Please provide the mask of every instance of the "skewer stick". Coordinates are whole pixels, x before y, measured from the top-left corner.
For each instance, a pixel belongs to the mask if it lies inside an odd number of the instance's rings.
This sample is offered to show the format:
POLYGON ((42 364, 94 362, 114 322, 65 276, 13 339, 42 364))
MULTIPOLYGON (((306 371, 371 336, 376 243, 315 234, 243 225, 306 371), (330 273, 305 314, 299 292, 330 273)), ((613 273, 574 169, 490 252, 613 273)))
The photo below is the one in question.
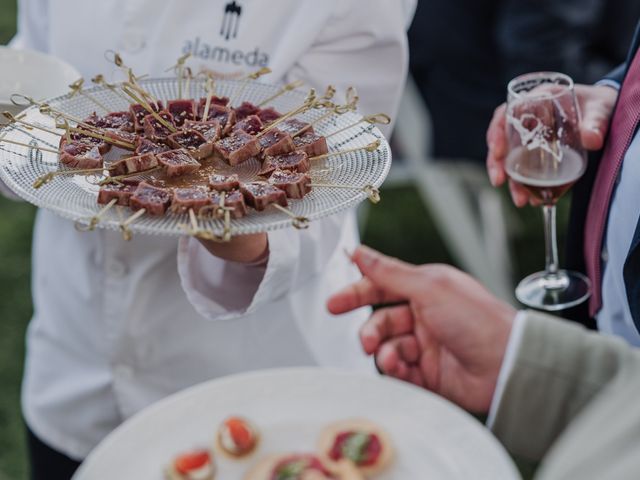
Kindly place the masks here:
POLYGON ((308 125, 302 128, 290 136, 294 138, 302 134, 311 128, 315 126, 327 118, 334 115, 341 115, 347 112, 342 106, 337 106, 331 110, 312 122, 308 125))
POLYGON ((170 131, 174 134, 177 130, 174 126, 169 123, 156 112, 146 100, 144 100, 131 90, 136 88, 130 83, 126 82, 122 87, 123 91, 138 103, 157 120, 170 131))
POLYGON ((14 145, 26 147, 46 152, 58 154, 59 152, 56 150, 44 147, 40 147, 36 145, 33 145, 16 141, 12 140, 9 140, 5 138, 1 138, 0 143, 3 143, 14 144, 14 145))
POLYGON ((310 220, 306 217, 301 216, 297 216, 294 212, 278 204, 272 203, 273 207, 291 217, 293 221, 292 220, 292 224, 296 229, 303 230, 309 228, 310 220))
POLYGON ((262 76, 271 73, 271 69, 267 67, 264 67, 259 70, 248 75, 244 78, 239 88, 233 95, 229 102, 229 106, 233 106, 237 98, 241 98, 242 94, 251 80, 256 80, 262 76))
POLYGON ((357 147, 345 150, 333 152, 329 152, 329 153, 313 157, 309 157, 309 160, 319 160, 329 158, 329 157, 341 155, 358 151, 364 150, 368 152, 374 152, 379 148, 381 144, 381 140, 377 140, 365 146, 357 147))
POLYGON ((359 186, 350 185, 332 184, 312 183, 309 185, 313 188, 319 187, 328 188, 345 189, 356 190, 360 190, 366 193, 371 203, 375 204, 379 203, 381 199, 379 190, 375 187, 371 185, 367 185, 363 187, 359 186))
POLYGON ((283 115, 279 118, 267 126, 260 132, 255 136, 259 138, 269 131, 276 127, 276 126, 294 116, 304 112, 312 108, 318 104, 316 97, 316 93, 314 89, 311 89, 304 103, 300 106, 283 115))
POLYGON ((186 94, 189 98, 190 95, 191 87, 191 82, 193 78, 193 74, 191 68, 189 67, 185 67, 183 72, 186 79, 185 90, 186 94))
POLYGON ((93 169, 78 169, 60 170, 48 173, 42 176, 37 178, 33 185, 34 188, 37 189, 48 183, 53 180, 56 176, 67 175, 83 175, 95 173, 103 173, 104 175, 105 168, 97 168, 93 169))
POLYGON ((210 76, 207 80, 205 87, 207 93, 204 112, 203 113, 203 121, 207 121, 212 98, 214 91, 214 81, 210 76))
POLYGON ((363 123, 388 125, 391 121, 391 118, 387 114, 381 113, 370 115, 364 117, 360 120, 337 131, 325 136, 327 138, 332 137, 359 125, 363 123))
POLYGON ((5 111, 1 114, 10 121, 7 125, 14 123, 18 123, 26 126, 32 129, 36 129, 58 136, 64 135, 60 133, 45 127, 27 122, 19 118, 15 117, 10 111, 5 111))
POLYGON ((117 198, 113 198, 110 202, 103 207, 97 214, 89 219, 86 223, 80 220, 75 222, 74 226, 77 231, 84 232, 94 231, 96 227, 100 221, 102 216, 104 216, 108 210, 115 206, 118 200, 117 198))
POLYGON ((125 241, 129 241, 133 238, 133 234, 129 228, 128 229, 129 225, 146 213, 146 208, 142 208, 136 212, 121 223, 119 226, 125 241))
POLYGON ((117 89, 116 85, 108 83, 104 78, 103 74, 98 74, 90 80, 97 85, 106 87, 114 93, 122 98, 125 102, 130 103, 130 100, 125 96, 117 89))
POLYGON ((304 82, 300 80, 296 80, 282 87, 277 93, 263 101, 260 104, 256 105, 260 108, 270 103, 281 96, 290 91, 292 91, 304 85, 304 82))
POLYGON ((115 183, 119 185, 121 180, 128 178, 146 174, 161 170, 162 167, 158 166, 150 169, 145 170, 116 176, 109 176, 104 179, 97 184, 100 186, 102 186, 115 183))
POLYGON ((107 113, 111 112, 107 107, 92 96, 83 91, 84 78, 81 78, 69 85, 69 87, 72 91, 72 97, 79 94, 90 100, 92 102, 107 113))
POLYGON ((357 105, 359 102, 359 96, 358 96, 356 88, 352 86, 349 86, 346 92, 346 101, 348 106, 350 110, 355 111, 357 110, 357 105))

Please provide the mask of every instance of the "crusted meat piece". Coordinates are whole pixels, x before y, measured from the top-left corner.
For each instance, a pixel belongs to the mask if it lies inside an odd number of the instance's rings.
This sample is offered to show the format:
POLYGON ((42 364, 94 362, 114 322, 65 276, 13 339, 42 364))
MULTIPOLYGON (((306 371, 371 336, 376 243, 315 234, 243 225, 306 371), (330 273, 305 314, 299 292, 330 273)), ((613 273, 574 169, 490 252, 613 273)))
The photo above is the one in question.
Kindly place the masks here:
MULTIPOLYGON (((230 214, 232 219, 238 219, 244 217, 247 213, 247 208, 244 196, 239 190, 231 190, 233 191, 225 192, 224 207, 228 208, 231 210, 230 214)), ((210 195, 211 200, 213 207, 219 207, 221 204, 221 192, 213 190, 210 195)), ((217 212, 213 211, 214 215, 218 218, 217 212)))
POLYGON ((295 118, 291 118, 279 124, 277 128, 292 135, 292 136, 303 129, 305 129, 303 133, 314 133, 314 129, 309 123, 299 120, 295 118))
POLYGON ((284 154, 295 150, 293 139, 289 134, 278 129, 274 128, 263 135, 259 138, 259 142, 262 149, 262 153, 264 157, 284 154))
POLYGON ((123 158, 113 163, 109 167, 109 171, 111 176, 125 175, 127 174, 141 172, 158 166, 158 162, 155 155, 151 153, 146 153, 141 155, 123 158))
POLYGON ((218 141, 214 144, 214 148, 217 154, 225 160, 232 166, 240 164, 260 153, 260 145, 257 138, 242 131, 238 131, 229 136, 218 141))
POLYGON ((294 143, 296 150, 304 151, 310 158, 328 153, 328 148, 326 138, 311 132, 308 132, 294 138, 294 143))
POLYGON ((221 191, 229 191, 237 189, 240 187, 240 183, 239 178, 237 174, 227 175, 214 174, 209 177, 209 185, 212 190, 221 191))
POLYGON ((236 114, 234 110, 228 107, 212 104, 208 112, 207 119, 201 117, 204 115, 204 106, 199 118, 203 121, 208 121, 215 120, 219 121, 222 128, 222 135, 227 135, 231 130, 236 121, 236 114))
POLYGON ((255 135, 261 131, 263 127, 262 121, 255 115, 250 115, 239 121, 234 125, 232 130, 235 131, 241 130, 252 135, 255 135))
POLYGON ((129 206, 130 198, 138 187, 139 181, 137 180, 124 179, 120 184, 107 184, 100 188, 97 201, 100 204, 108 204, 113 198, 117 199, 116 205, 129 206))
POLYGON ((199 162, 189 155, 187 151, 183 149, 178 149, 158 154, 156 157, 159 164, 165 168, 166 175, 169 177, 174 177, 189 174, 199 170, 200 166, 199 162))
POLYGON ((103 158, 98 147, 97 146, 81 142, 64 142, 60 149, 59 162, 71 168, 86 169, 100 168, 103 167, 103 158))
POLYGON ((119 129, 104 129, 103 134, 107 137, 115 141, 122 142, 132 145, 132 148, 130 148, 118 145, 118 148, 122 148, 128 150, 135 150, 135 146, 138 140, 139 136, 134 133, 119 129))
POLYGON ((157 154, 165 152, 171 150, 167 145, 153 142, 143 137, 138 137, 136 144, 135 155, 141 155, 147 153, 157 154))
POLYGON ((171 146, 177 149, 184 148, 197 160, 201 160, 212 155, 213 151, 213 144, 208 142, 204 136, 195 130, 182 130, 170 135, 167 139, 167 143, 171 146))
POLYGON ((141 182, 136 189, 132 196, 130 197, 129 204, 132 209, 137 210, 144 208, 149 215, 163 215, 167 210, 171 203, 172 195, 169 190, 162 188, 156 187, 146 182, 141 182))
POLYGON ((277 169, 281 170, 294 171, 302 173, 308 172, 310 169, 310 161, 308 156, 305 152, 297 151, 285 154, 274 156, 270 156, 265 159, 262 169, 258 174, 262 176, 269 176, 277 169))
POLYGON ((95 112, 84 120, 83 123, 100 128, 117 129, 123 130, 129 132, 134 132, 134 124, 133 117, 130 111, 120 111, 118 112, 111 112, 104 116, 98 116, 95 112))
POLYGON ((210 192, 201 188, 174 188, 173 194, 171 210, 177 213, 186 213, 192 208, 196 214, 204 207, 212 204, 210 192))
MULTIPOLYGON (((152 115, 150 114, 145 116, 143 121, 144 129, 144 134, 146 138, 157 143, 166 141, 166 138, 173 132, 152 115)), ((164 110, 158 113, 158 115, 169 124, 175 127, 173 120, 173 116, 168 111, 164 110)))
POLYGON ((238 121, 242 120, 250 116, 255 115, 260 111, 260 108, 253 104, 245 101, 239 106, 235 108, 236 116, 238 121))
POLYGON ((241 185, 241 191, 247 204, 258 211, 263 211, 270 205, 275 203, 285 207, 288 205, 286 195, 284 191, 266 182, 252 182, 241 185))
MULTIPOLYGON (((224 97, 212 96, 211 98, 210 105, 216 105, 226 107, 229 103, 229 97, 224 97)), ((202 118, 206 104, 206 97, 202 97, 198 102, 197 109, 197 119, 202 120, 202 118)))
POLYGON ((169 101, 168 100, 166 110, 173 115, 174 122, 177 127, 182 127, 187 120, 196 120, 196 102, 192 99, 178 99, 169 101))
MULTIPOLYGON (((132 104, 129 109, 129 111, 133 118, 134 131, 138 132, 142 132, 144 129, 144 118, 150 113, 140 104, 132 104)), ((155 112, 159 112, 163 110, 163 106, 161 102, 157 102, 159 103, 150 105, 155 112)))
MULTIPOLYGON (((81 143, 96 147, 97 147, 101 155, 104 155, 111 149, 111 145, 100 139, 90 136, 84 134, 79 132, 77 132, 70 135, 72 143, 81 143)), ((59 147, 61 150, 67 142, 66 135, 63 135, 60 141, 59 147)))
POLYGON ((184 129, 189 130, 194 130, 198 132, 203 135, 207 142, 214 142, 220 138, 222 134, 222 128, 218 120, 213 120, 205 122, 201 121, 191 121, 187 120, 184 125, 184 129))
POLYGON ((268 108, 260 110, 257 115, 265 125, 274 121, 281 117, 282 115, 272 107, 268 107, 268 108))
POLYGON ((301 199, 311 191, 311 178, 307 173, 303 173, 280 170, 275 170, 268 180, 270 184, 284 191, 288 198, 297 199, 301 199))

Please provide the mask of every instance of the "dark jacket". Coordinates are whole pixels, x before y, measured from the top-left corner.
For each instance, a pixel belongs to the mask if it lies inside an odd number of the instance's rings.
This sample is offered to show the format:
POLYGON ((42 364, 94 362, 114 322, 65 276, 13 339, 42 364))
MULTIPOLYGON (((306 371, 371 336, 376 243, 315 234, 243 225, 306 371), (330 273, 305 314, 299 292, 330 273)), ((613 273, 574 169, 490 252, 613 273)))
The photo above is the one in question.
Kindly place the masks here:
MULTIPOLYGON (((566 252, 567 259, 566 264, 569 269, 586 272, 584 253, 584 231, 588 206, 597 171, 601 156, 601 151, 591 155, 588 168, 585 174, 575 186, 573 190, 571 213, 566 252)), ((631 313, 636 326, 640 332, 640 222, 639 220, 624 269, 624 279, 631 313)), ((623 84, 627 74, 627 67, 636 54, 640 44, 640 23, 637 30, 627 57, 627 61, 605 77, 623 84)), ((594 319, 589 319, 587 305, 582 305, 565 313, 567 317, 593 328, 595 324, 594 319)))
POLYGON ((639 0, 419 0, 415 18, 409 33, 411 58, 410 68, 433 118, 434 156, 442 158, 465 158, 484 162, 486 152, 485 133, 495 107, 505 100, 507 82, 516 75, 532 71, 549 70, 566 72, 578 82, 593 83, 624 60, 640 10, 639 0))

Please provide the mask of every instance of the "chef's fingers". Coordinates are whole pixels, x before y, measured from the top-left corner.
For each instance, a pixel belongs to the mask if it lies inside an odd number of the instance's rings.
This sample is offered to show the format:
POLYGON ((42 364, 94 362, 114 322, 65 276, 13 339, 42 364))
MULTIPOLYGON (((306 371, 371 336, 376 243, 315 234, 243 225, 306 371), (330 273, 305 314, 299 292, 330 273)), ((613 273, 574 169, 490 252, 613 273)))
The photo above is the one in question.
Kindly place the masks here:
POLYGON ((523 207, 527 205, 531 201, 532 197, 528 190, 520 184, 511 180, 509 182, 509 188, 513 203, 518 207, 523 207))

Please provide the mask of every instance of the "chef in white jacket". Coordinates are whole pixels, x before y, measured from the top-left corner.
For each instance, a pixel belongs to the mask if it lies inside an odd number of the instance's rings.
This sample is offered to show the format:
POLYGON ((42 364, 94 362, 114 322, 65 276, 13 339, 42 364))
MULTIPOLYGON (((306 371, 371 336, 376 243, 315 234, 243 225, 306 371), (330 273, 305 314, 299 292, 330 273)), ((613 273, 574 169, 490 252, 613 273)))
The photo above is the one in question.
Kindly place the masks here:
MULTIPOLYGON (((356 332, 367 312, 354 313, 349 319, 332 317, 325 312, 324 302, 328 295, 358 278, 343 250, 353 250, 358 241, 353 212, 314 222, 307 231, 285 229, 260 236, 243 250, 237 243, 226 249, 206 248, 197 240, 138 235, 127 243, 116 233, 101 230, 80 234, 71 223, 41 209, 36 219, 33 252, 33 283, 34 315, 28 330, 26 363, 22 399, 24 416, 32 438, 73 461, 79 461, 120 422, 156 400, 193 384, 228 374, 262 368, 308 365, 374 370, 360 353, 356 332)), ((188 64, 196 71, 202 68, 230 74, 252 72, 265 65, 273 70, 268 81, 291 81, 299 78, 321 90, 331 83, 343 91, 350 85, 356 86, 361 98, 360 109, 367 113, 396 112, 407 69, 406 29, 413 12, 414 0, 107 0, 19 0, 18 33, 11 44, 17 48, 29 48, 53 54, 74 65, 87 79, 99 73, 113 74, 115 68, 104 60, 104 52, 115 49, 136 72, 159 76, 185 52, 193 54, 188 64)), ((32 452, 32 463, 39 464, 38 452, 32 452)))

